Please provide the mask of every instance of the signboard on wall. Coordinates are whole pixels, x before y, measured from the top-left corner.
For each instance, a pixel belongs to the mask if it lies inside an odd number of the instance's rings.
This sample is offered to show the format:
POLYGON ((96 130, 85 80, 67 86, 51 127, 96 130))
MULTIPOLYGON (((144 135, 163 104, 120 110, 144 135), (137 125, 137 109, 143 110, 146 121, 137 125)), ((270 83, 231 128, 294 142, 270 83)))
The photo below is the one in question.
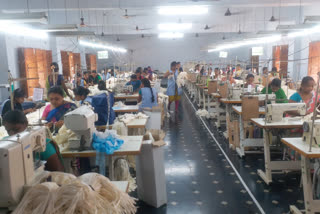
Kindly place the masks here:
POLYGON ((252 56, 262 56, 263 54, 263 47, 252 47, 252 56))
POLYGON ((98 59, 108 59, 108 51, 99 51, 97 52, 98 54, 98 59))
POLYGON ((228 54, 228 52, 220 51, 219 56, 221 58, 227 58, 228 54))

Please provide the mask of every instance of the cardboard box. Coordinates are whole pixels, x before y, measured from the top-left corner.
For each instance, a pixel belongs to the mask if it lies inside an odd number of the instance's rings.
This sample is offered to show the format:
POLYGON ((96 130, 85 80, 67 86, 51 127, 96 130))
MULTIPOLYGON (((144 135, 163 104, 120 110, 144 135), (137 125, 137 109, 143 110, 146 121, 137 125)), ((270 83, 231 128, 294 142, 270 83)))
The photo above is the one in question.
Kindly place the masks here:
POLYGON ((167 203, 166 181, 165 177, 164 156, 164 145, 166 145, 163 140, 165 133, 160 130, 152 130, 144 136, 143 146, 142 144, 141 155, 137 156, 136 163, 137 186, 138 196, 139 199, 152 206, 157 208, 167 203))
POLYGON ((149 118, 146 125, 146 129, 149 130, 155 129, 156 130, 160 130, 161 128, 162 120, 161 116, 162 112, 160 111, 162 111, 161 107, 153 107, 152 109, 148 108, 143 109, 143 113, 150 117, 149 118))

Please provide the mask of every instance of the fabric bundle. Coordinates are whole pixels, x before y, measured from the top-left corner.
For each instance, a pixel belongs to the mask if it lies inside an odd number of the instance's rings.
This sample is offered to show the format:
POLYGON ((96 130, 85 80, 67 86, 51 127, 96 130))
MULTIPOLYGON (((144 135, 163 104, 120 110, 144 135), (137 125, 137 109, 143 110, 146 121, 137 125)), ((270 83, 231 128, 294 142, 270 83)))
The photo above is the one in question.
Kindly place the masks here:
POLYGON ((76 134, 72 131, 69 128, 68 130, 64 124, 59 130, 57 134, 51 138, 59 145, 63 145, 68 143, 68 139, 76 138, 76 134))
POLYGON ((111 183, 109 179, 99 174, 95 173, 87 173, 78 178, 86 184, 90 186, 104 198, 104 200, 110 202, 114 208, 119 212, 116 213, 123 214, 131 214, 136 213, 135 200, 132 198, 127 194, 119 190, 111 183))
POLYGON ((179 74, 177 78, 177 84, 178 88, 180 88, 185 85, 185 80, 187 80, 187 74, 188 76, 187 72, 183 72, 179 73, 179 74))
POLYGON ((42 179, 44 182, 33 186, 27 191, 20 203, 13 213, 14 214, 72 214, 76 213, 87 214, 132 214, 136 212, 135 199, 132 198, 127 194, 121 191, 104 176, 94 173, 87 173, 78 178, 70 174, 64 173, 49 173, 48 171, 42 179), (51 182, 46 182, 46 180, 51 180, 51 182))
POLYGON ((204 117, 209 118, 210 116, 210 115, 207 110, 203 109, 199 109, 196 113, 196 115, 200 117, 204 117))

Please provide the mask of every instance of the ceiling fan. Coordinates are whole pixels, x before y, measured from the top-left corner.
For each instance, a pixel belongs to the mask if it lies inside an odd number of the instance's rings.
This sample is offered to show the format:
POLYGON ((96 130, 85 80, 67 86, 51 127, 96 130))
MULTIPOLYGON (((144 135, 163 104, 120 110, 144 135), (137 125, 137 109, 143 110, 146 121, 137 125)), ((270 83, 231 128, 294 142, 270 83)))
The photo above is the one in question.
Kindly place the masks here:
POLYGON ((210 26, 206 24, 204 28, 204 30, 208 30, 212 29, 212 26, 210 26))
POLYGON ((239 12, 241 11, 237 12, 231 12, 229 8, 228 7, 224 15, 224 16, 228 16, 237 15, 243 14, 246 12, 244 11, 243 11, 239 12))
POLYGON ((153 28, 139 28, 138 24, 135 29, 137 31, 143 31, 150 30, 153 28))
POLYGON ((125 14, 122 16, 127 19, 132 18, 138 16, 136 15, 128 15, 128 11, 129 10, 125 9, 125 14))

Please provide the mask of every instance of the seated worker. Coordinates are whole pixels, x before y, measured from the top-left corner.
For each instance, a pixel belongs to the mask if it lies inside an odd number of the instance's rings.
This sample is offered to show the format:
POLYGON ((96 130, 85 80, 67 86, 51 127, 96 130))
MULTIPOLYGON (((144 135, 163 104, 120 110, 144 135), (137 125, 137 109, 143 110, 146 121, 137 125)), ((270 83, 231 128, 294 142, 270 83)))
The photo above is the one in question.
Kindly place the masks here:
POLYGON ((229 70, 228 72, 227 70, 227 75, 220 80, 225 81, 229 81, 230 84, 236 84, 236 82, 233 77, 233 75, 231 70, 229 70))
POLYGON ((215 79, 220 80, 221 78, 220 69, 216 67, 214 70, 214 74, 211 75, 213 75, 213 79, 215 79))
POLYGON ((77 75, 74 85, 74 88, 81 86, 81 87, 85 87, 87 85, 85 80, 82 78, 80 73, 75 74, 77 75))
POLYGON ((131 79, 127 84, 126 82, 126 86, 131 85, 133 86, 133 93, 138 92, 140 88, 141 82, 141 81, 137 79, 137 75, 133 74, 132 76, 131 74, 131 79))
MULTIPOLYGON (((275 93, 276 97, 276 103, 288 103, 287 97, 285 93, 281 87, 281 80, 277 78, 276 78, 272 80, 268 87, 268 94, 270 94, 275 93)), ((266 94, 266 87, 262 89, 261 94, 266 94)))
MULTIPOLYGON (((308 114, 312 113, 316 105, 317 107, 319 102, 320 101, 316 102, 316 94, 314 90, 314 88, 315 82, 313 78, 309 76, 307 76, 302 79, 302 80, 300 89, 290 97, 289 102, 290 103, 298 103, 302 102, 306 103, 307 107, 307 114, 308 114)), ((296 113, 292 112, 290 112, 290 115, 296 115, 296 113)))
MULTIPOLYGON (((15 89, 13 93, 13 98, 14 110, 18 110, 23 111, 23 113, 27 114, 28 113, 33 112, 37 109, 32 109, 34 108, 24 110, 22 106, 23 101, 24 103, 25 94, 23 90, 21 89, 15 89)), ((12 110, 11 107, 11 100, 9 96, 9 99, 5 100, 2 105, 1 114, 2 118, 8 111, 12 110)))
POLYGON ((139 107, 139 109, 146 108, 151 108, 154 106, 158 106, 157 97, 157 93, 155 88, 151 88, 151 85, 149 80, 145 78, 146 79, 141 80, 141 88, 139 92, 139 97, 138 102, 142 102, 139 107))
POLYGON ((246 84, 245 82, 244 88, 248 88, 248 87, 250 84, 252 88, 255 88, 254 79, 254 75, 252 74, 248 74, 246 78, 246 84))
POLYGON ((68 112, 73 110, 76 109, 76 105, 74 103, 70 103, 64 100, 63 96, 63 92, 61 88, 56 86, 49 89, 47 97, 50 102, 51 103, 45 107, 42 117, 42 120, 44 120, 48 121, 48 126, 51 130, 54 124, 56 131, 61 128, 61 127, 64 123, 63 118, 64 120, 64 115, 68 112))
POLYGON ((279 72, 278 72, 276 67, 273 67, 271 71, 271 76, 278 78, 280 78, 279 72))
POLYGON ((93 84, 96 85, 97 85, 100 80, 102 80, 101 76, 95 71, 97 70, 93 70, 91 74, 92 74, 93 80, 93 84))
POLYGON ((54 86, 58 86, 62 88, 63 89, 64 97, 66 96, 64 95, 70 96, 68 97, 72 98, 68 92, 68 90, 65 84, 63 75, 59 74, 59 67, 57 63, 55 62, 54 61, 51 65, 52 70, 53 68, 54 73, 51 72, 46 82, 46 88, 48 92, 50 88, 54 86), (53 80, 53 75, 55 78, 55 83, 53 80))
POLYGON ((83 71, 83 76, 82 80, 83 78, 85 85, 84 83, 85 86, 83 87, 88 87, 89 85, 90 78, 89 77, 89 73, 90 72, 86 71, 84 73, 83 71))
POLYGON ((137 78, 137 80, 141 80, 145 77, 142 76, 142 67, 138 67, 135 73, 137 78))
POLYGON ((238 64, 235 69, 234 75, 236 76, 233 78, 237 79, 241 79, 241 76, 242 72, 243 72, 240 64, 238 64))
MULTIPOLYGON (((62 158, 60 154, 59 148, 54 142, 49 139, 46 139, 46 149, 45 151, 40 153, 40 160, 46 161, 45 168, 45 170, 50 171, 59 171, 63 172, 64 170, 63 162, 62 158)), ((24 113, 18 110, 13 110, 15 111, 10 111, 5 114, 3 118, 3 120, 4 126, 9 136, 11 136, 19 133, 24 131, 27 127, 28 125, 28 121, 24 113)))
POLYGON ((76 101, 80 101, 81 106, 86 99, 90 92, 90 90, 86 88, 80 86, 76 88, 72 91, 74 91, 75 99, 76 101))

